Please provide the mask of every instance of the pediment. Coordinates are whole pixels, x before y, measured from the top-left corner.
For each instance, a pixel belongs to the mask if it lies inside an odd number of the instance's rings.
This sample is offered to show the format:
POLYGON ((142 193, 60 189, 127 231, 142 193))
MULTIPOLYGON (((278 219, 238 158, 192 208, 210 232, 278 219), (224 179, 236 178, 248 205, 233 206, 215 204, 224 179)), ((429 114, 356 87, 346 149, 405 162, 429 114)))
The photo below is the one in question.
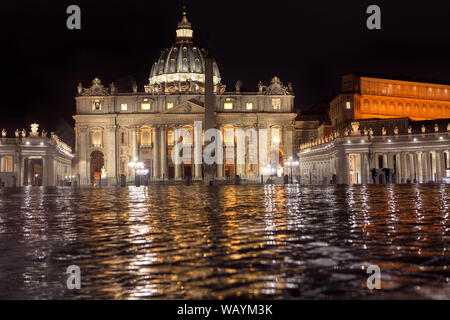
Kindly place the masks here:
POLYGON ((186 101, 178 105, 176 105, 170 109, 165 111, 164 113, 169 114, 193 114, 204 113, 205 111, 204 107, 201 106, 191 101, 186 101))

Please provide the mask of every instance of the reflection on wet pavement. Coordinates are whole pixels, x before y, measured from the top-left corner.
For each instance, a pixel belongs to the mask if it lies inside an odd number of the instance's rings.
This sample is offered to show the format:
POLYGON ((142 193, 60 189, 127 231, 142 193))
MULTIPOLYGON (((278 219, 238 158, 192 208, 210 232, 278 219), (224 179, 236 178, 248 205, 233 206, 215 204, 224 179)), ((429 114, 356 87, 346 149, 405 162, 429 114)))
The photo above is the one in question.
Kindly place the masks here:
POLYGON ((450 185, 393 185, 341 186, 255 185, 251 186, 154 186, 138 188, 38 188, 4 189, 0 191, 0 298, 51 299, 199 299, 256 298, 264 299, 401 298, 450 299, 449 247, 450 239, 450 185), (381 268, 381 290, 370 291, 366 286, 366 268, 373 263, 381 268), (81 269, 81 290, 68 290, 66 286, 66 267, 77 264, 81 269))

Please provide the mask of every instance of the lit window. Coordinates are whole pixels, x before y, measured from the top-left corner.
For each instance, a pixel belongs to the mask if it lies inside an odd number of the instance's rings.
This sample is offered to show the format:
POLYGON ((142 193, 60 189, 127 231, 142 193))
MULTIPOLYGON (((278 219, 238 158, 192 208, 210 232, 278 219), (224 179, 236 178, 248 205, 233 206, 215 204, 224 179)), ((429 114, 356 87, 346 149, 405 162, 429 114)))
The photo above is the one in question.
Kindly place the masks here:
POLYGON ((151 130, 149 129, 143 129, 142 132, 141 141, 141 145, 146 146, 152 145, 151 144, 151 130))
POLYGON ((224 103, 224 109, 227 110, 232 110, 233 108, 233 103, 231 102, 228 102, 224 103))
POLYGON ((349 109, 351 108, 351 104, 350 101, 347 101, 346 104, 346 109, 350 110, 349 109))
POLYGON ((141 106, 141 110, 150 110, 150 103, 142 103, 141 106))
POLYGON ((173 103, 167 103, 167 109, 169 109, 173 108, 173 103))
POLYGON ((95 99, 97 100, 94 100, 92 106, 92 110, 101 110, 101 103, 99 99, 95 99))
POLYGON ((252 110, 253 108, 253 104, 251 102, 247 102, 246 105, 246 109, 248 110, 252 110))
POLYGON ((224 137, 224 143, 227 145, 234 145, 234 128, 225 128, 224 137))
POLYGON ((121 103, 121 111, 127 111, 127 104, 123 103, 122 105, 121 103))
POLYGON ((274 110, 281 109, 281 99, 279 98, 273 98, 272 101, 272 106, 274 110))
POLYGON ((271 132, 272 142, 274 144, 280 144, 281 140, 281 133, 279 128, 272 128, 271 132))
POLYGON ((173 145, 174 143, 173 135, 173 131, 171 130, 169 130, 168 133, 168 145, 173 145))

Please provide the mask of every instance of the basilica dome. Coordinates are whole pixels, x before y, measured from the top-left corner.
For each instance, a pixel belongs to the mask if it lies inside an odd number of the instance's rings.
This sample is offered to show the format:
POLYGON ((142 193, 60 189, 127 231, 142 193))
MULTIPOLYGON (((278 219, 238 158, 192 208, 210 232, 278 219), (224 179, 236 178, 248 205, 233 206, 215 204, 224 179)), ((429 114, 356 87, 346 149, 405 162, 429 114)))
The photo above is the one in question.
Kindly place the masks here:
MULTIPOLYGON (((188 22, 185 11, 183 14, 182 20, 178 25, 176 32, 176 42, 169 48, 163 50, 159 58, 153 63, 150 74, 149 83, 145 90, 152 93, 167 93, 190 92, 204 92, 205 72, 205 59, 207 55, 207 51, 197 46, 193 41, 193 32, 190 22, 188 22)), ((215 60, 213 66, 213 80, 215 87, 220 86, 220 74, 215 60)))

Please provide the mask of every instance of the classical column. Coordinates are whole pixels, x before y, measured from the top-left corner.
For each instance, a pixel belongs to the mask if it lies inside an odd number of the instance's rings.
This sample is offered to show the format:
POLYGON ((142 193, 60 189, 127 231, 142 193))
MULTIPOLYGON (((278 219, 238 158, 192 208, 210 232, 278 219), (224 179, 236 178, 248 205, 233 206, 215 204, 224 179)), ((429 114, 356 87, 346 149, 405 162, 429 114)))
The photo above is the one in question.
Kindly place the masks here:
POLYGON ((387 168, 389 167, 388 164, 388 154, 386 153, 381 154, 383 155, 383 168, 387 168))
POLYGON ((444 176, 447 176, 447 170, 449 170, 450 172, 450 150, 445 150, 445 154, 444 158, 445 157, 443 162, 444 170, 444 176), (448 161, 445 161, 446 160, 448 161))
POLYGON ((7 170, 6 166, 5 165, 5 157, 1 157, 1 163, 0 172, 6 172, 7 170))
POLYGON ((46 156, 42 157, 42 186, 49 186, 48 173, 48 162, 49 162, 46 156))
POLYGON ((409 168, 408 172, 409 174, 409 178, 412 184, 414 182, 415 176, 416 170, 415 172, 415 167, 414 154, 410 153, 408 153, 409 163, 409 168))
POLYGON ((259 160, 258 161, 259 172, 261 175, 263 171, 268 164, 268 158, 267 160, 268 154, 268 133, 267 126, 264 124, 258 124, 257 126, 258 140, 258 156, 259 160))
POLYGON ((153 153, 153 165, 152 163, 153 171, 153 178, 155 179, 159 179, 160 177, 160 139, 159 134, 160 136, 160 130, 159 126, 154 126, 152 131, 153 153))
POLYGON ((369 155, 367 152, 363 152, 362 155, 361 160, 362 158, 361 168, 361 172, 362 178, 361 183, 364 184, 368 184, 369 182, 369 170, 370 172, 369 163, 369 158, 368 160, 369 155))
POLYGON ((238 125, 236 131, 236 155, 237 153, 236 160, 236 174, 240 176, 241 178, 245 173, 245 137, 244 126, 242 125, 238 125))
POLYGON ((116 152, 117 148, 116 144, 117 136, 116 138, 117 129, 117 125, 111 125, 107 126, 108 142, 107 154, 105 155, 108 160, 105 166, 106 172, 107 170, 107 175, 108 185, 112 186, 117 184, 117 178, 116 173, 117 161, 116 152))
POLYGON ((160 128, 160 173, 161 179, 168 180, 167 158, 167 125, 161 125, 160 128))
POLYGON ((403 152, 400 156, 401 159, 402 171, 400 179, 401 181, 399 182, 403 183, 406 183, 408 178, 408 163, 407 154, 403 152))
POLYGON ((24 181, 25 167, 24 169, 25 165, 26 157, 22 156, 19 156, 19 166, 18 170, 19 174, 18 175, 18 179, 17 186, 19 186, 20 187, 25 185, 24 181))
POLYGON ((88 148, 90 144, 88 132, 88 126, 84 125, 79 125, 77 132, 77 136, 76 138, 78 146, 78 150, 77 154, 78 158, 78 173, 80 177, 80 185, 90 185, 90 154, 88 154, 88 148))
POLYGON ((194 161, 193 165, 194 173, 194 179, 192 180, 201 181, 202 179, 202 121, 195 121, 194 124, 194 156, 193 154, 194 161))
MULTIPOLYGON (((175 152, 175 145, 180 142, 179 141, 178 139, 175 139, 174 144, 174 148, 172 149, 172 153, 174 161, 174 168, 175 180, 182 180, 182 175, 181 171, 182 165, 181 166, 183 158, 180 155, 181 150, 178 150, 178 152, 175 152)), ((175 127, 175 131, 180 130, 181 126, 180 125, 176 125, 175 127)), ((174 133, 174 137, 176 137, 175 132, 174 133)))
MULTIPOLYGON (((133 126, 129 126, 130 131, 131 143, 131 161, 135 161, 137 160, 139 155, 138 152, 138 126, 136 125, 131 125, 133 126)), ((130 176, 128 180, 133 182, 134 183, 136 175, 135 174, 135 170, 130 170, 130 176)))
POLYGON ((31 160, 27 158, 27 168, 26 185, 28 186, 32 185, 32 173, 33 175, 32 169, 31 160))
POLYGON ((430 153, 428 152, 423 152, 424 162, 423 160, 424 172, 424 182, 427 183, 432 180, 431 171, 430 153))
POLYGON ((396 182, 397 184, 401 183, 402 173, 401 156, 401 154, 399 153, 397 153, 394 155, 396 160, 396 182))
POLYGON ((224 155, 224 149, 222 129, 220 127, 216 129, 218 129, 220 133, 220 136, 216 138, 218 142, 216 145, 216 159, 217 163, 216 174, 217 179, 223 179, 224 177, 224 158, 223 153, 224 155))
POLYGON ((415 165, 416 165, 415 168, 417 182, 422 183, 424 182, 423 176, 422 157, 422 152, 419 151, 415 153, 416 158, 415 165))
POLYGON ((349 161, 350 161, 348 153, 344 153, 344 160, 342 164, 343 182, 345 184, 350 184, 349 166, 349 161))
MULTIPOLYGON (((337 182, 339 184, 349 184, 350 180, 349 173, 349 154, 345 153, 345 151, 342 146, 338 151, 337 154, 337 162, 336 166, 337 182)), ((313 174, 312 169, 310 172, 311 176, 313 174)))
POLYGON ((436 164, 436 181, 437 183, 441 183, 444 175, 444 155, 442 150, 437 150, 435 154, 436 164))

